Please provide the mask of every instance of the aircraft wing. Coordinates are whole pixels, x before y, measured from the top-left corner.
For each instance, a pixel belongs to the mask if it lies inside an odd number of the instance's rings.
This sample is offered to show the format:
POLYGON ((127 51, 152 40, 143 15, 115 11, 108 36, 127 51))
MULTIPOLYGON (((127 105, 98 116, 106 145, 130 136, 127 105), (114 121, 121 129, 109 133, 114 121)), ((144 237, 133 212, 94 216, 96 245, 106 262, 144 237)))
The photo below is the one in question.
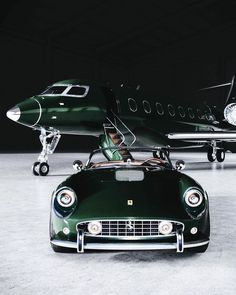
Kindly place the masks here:
POLYGON ((187 132, 185 133, 171 133, 167 134, 168 139, 173 140, 180 140, 190 142, 201 142, 220 141, 225 141, 232 142, 236 141, 236 132, 187 132))

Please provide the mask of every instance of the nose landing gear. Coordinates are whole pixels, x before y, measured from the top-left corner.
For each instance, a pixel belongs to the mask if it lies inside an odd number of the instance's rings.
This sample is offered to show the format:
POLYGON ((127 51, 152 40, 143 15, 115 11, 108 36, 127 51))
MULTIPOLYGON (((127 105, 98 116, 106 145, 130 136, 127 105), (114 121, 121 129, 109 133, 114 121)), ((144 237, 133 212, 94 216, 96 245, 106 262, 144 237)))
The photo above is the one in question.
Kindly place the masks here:
POLYGON ((59 141, 61 136, 59 132, 60 131, 54 130, 48 134, 47 134, 46 130, 42 128, 41 133, 39 137, 42 145, 42 150, 38 158, 38 161, 35 162, 32 167, 32 171, 34 175, 39 176, 37 175, 46 176, 49 172, 48 155, 53 153, 59 141))

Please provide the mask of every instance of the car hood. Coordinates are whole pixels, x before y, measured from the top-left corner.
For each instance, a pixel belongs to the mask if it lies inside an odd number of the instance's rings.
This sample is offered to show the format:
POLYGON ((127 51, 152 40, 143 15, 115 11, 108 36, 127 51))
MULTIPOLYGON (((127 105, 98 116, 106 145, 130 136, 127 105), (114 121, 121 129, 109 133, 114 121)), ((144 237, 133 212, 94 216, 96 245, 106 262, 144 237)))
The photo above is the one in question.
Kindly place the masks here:
POLYGON ((109 218, 151 218, 178 219, 189 218, 184 208, 180 186, 180 182, 184 174, 171 170, 151 171, 146 171, 144 180, 131 182, 115 180, 115 171, 111 169, 104 170, 84 171, 73 176, 67 180, 64 184, 73 188, 77 194, 78 200, 78 205, 71 218, 81 219, 81 220, 109 218))

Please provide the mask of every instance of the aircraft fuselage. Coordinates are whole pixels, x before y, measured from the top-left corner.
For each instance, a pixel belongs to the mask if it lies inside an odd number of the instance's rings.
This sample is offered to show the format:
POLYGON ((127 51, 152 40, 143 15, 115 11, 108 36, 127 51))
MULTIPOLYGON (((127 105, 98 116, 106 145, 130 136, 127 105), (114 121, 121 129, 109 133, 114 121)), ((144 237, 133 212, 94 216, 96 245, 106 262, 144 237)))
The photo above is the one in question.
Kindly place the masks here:
MULTIPOLYGON (((122 138, 125 136, 116 124, 120 122, 127 132, 133 135, 139 142, 149 146, 160 146, 183 147, 194 145, 201 145, 205 143, 212 145, 212 153, 216 152, 218 142, 226 151, 225 141, 236 141, 236 136, 234 132, 236 128, 236 103, 234 103, 235 96, 233 95, 234 81, 226 85, 230 86, 226 105, 217 105, 207 102, 207 97, 200 99, 194 99, 190 97, 186 99, 159 97, 144 90, 121 86, 108 86, 93 82, 86 82, 75 79, 58 82, 47 88, 43 93, 36 95, 21 102, 7 112, 7 116, 14 121, 34 129, 42 131, 40 139, 43 146, 43 150, 38 162, 47 161, 47 155, 53 152, 59 140, 61 134, 73 134, 98 136, 104 133, 104 127, 109 123, 122 138), (211 134, 208 139, 206 134, 211 134), (49 145, 47 140, 52 140, 49 145)), ((208 160, 214 159, 209 155, 208 160)))

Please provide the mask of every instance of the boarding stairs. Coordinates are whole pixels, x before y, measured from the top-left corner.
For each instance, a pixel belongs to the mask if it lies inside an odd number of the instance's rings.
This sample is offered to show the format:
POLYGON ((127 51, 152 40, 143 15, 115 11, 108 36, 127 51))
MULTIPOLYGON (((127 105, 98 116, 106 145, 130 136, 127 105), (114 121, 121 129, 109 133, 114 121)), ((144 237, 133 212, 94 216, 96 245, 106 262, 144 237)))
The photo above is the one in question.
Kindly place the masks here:
POLYGON ((103 125, 104 130, 104 134, 102 140, 100 141, 101 145, 101 147, 112 148, 105 151, 104 150, 104 154, 108 160, 123 160, 127 161, 128 159, 132 159, 132 156, 129 150, 124 148, 128 146, 130 147, 135 143, 136 139, 135 135, 133 133, 128 127, 117 115, 113 113, 112 120, 110 116, 106 118, 106 122, 103 125), (122 148, 118 150, 117 149, 117 148, 122 148))

